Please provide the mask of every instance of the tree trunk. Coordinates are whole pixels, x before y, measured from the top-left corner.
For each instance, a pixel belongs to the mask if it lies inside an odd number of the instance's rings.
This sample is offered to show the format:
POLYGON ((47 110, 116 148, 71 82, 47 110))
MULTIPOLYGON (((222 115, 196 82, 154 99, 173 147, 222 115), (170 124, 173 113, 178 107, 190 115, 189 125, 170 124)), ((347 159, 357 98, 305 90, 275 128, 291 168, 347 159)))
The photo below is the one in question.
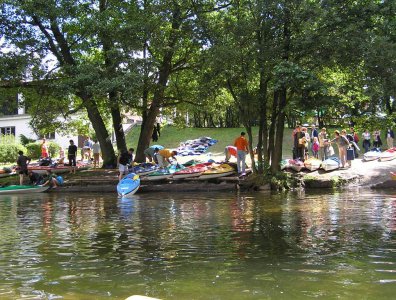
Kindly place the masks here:
POLYGON ((108 132, 98 109, 96 104, 92 99, 88 100, 84 99, 83 96, 80 96, 86 104, 85 107, 87 111, 88 116, 95 131, 96 136, 100 144, 102 154, 103 162, 103 168, 115 168, 117 164, 116 156, 112 145, 110 136, 108 132))
POLYGON ((127 149, 124 130, 123 130, 121 114, 118 103, 113 99, 117 97, 115 92, 111 92, 110 91, 109 96, 110 103, 112 103, 111 112, 112 119, 114 132, 115 133, 117 148, 118 152, 121 153, 122 151, 126 151, 127 149))
POLYGON ((279 111, 276 123, 275 144, 271 159, 271 173, 274 174, 280 170, 280 162, 282 158, 282 153, 283 139, 284 131, 285 119, 286 93, 286 88, 283 88, 279 94, 279 111))

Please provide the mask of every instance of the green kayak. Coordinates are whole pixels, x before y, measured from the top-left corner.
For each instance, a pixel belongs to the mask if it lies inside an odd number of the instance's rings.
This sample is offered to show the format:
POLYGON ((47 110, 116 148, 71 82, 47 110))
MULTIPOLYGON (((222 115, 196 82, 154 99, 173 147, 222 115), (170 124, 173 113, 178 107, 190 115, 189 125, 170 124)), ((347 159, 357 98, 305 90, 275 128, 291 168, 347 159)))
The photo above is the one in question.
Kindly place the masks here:
POLYGON ((9 185, 11 186, 0 187, 0 194, 11 194, 30 193, 34 193, 43 192, 49 189, 49 186, 38 186, 18 185, 9 185))

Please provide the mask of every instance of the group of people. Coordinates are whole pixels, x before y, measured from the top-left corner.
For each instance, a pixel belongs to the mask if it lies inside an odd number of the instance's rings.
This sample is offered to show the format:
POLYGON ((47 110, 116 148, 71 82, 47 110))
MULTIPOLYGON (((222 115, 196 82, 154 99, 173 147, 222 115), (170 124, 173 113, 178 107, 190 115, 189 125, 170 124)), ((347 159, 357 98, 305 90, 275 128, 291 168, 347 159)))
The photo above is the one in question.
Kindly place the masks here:
POLYGON ((63 178, 52 173, 52 172, 49 168, 46 172, 46 176, 43 176, 33 171, 28 169, 28 165, 32 159, 24 155, 23 151, 19 151, 18 154, 17 162, 19 177, 19 184, 22 185, 24 184, 24 176, 28 176, 31 184, 36 185, 45 186, 49 185, 50 187, 55 188, 63 184, 63 178))
MULTIPOLYGON (((178 151, 167 149, 160 145, 153 145, 146 149, 145 149, 144 153, 146 157, 149 161, 157 164, 160 168, 164 168, 172 163, 171 159, 177 161, 176 156, 178 151)), ((133 157, 134 149, 130 148, 128 151, 124 151, 119 155, 117 165, 118 163, 119 175, 119 181, 128 173, 129 168, 133 163, 133 157)))
MULTIPOLYGON (((362 145, 366 152, 370 151, 371 146, 375 148, 380 148, 384 145, 383 144, 381 137, 381 133, 379 129, 375 130, 372 134, 366 129, 362 135, 363 140, 362 145)), ((394 143, 394 133, 392 129, 391 128, 387 128, 385 132, 384 139, 386 141, 388 149, 393 148, 394 143)))
POLYGON ((101 150, 98 140, 92 141, 89 136, 87 136, 83 143, 83 146, 81 150, 81 155, 82 159, 85 159, 93 162, 94 168, 99 167, 100 158, 101 150))
MULTIPOLYGON (((297 125, 292 134, 293 142, 293 159, 307 160, 311 151, 312 156, 319 159, 324 160, 335 154, 332 144, 335 143, 338 147, 339 157, 342 168, 350 167, 352 160, 357 157, 360 150, 359 145, 360 138, 353 128, 351 128, 349 133, 345 130, 335 130, 333 139, 327 132, 327 130, 324 126, 319 133, 314 124, 311 126, 309 134, 308 132, 308 128, 300 125, 297 125)), ((375 130, 372 135, 366 129, 362 136, 362 146, 367 153, 369 151, 371 146, 378 148, 382 147, 382 142, 379 130, 375 130)), ((387 142, 388 149, 393 148, 394 133, 392 129, 388 128, 385 135, 385 139, 387 142)))

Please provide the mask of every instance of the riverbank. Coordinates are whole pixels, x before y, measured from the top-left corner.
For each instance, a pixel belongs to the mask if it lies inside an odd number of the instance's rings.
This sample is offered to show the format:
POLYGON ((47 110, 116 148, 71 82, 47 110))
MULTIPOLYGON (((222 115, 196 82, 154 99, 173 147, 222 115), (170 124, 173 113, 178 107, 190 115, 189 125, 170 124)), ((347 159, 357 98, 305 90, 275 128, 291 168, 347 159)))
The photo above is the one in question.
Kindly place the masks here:
MULTIPOLYGON (((365 162, 360 159, 353 160, 351 168, 335 170, 330 172, 326 172, 319 170, 312 172, 300 172, 286 171, 289 178, 295 183, 293 187, 302 187, 306 189, 362 187, 371 189, 396 188, 396 180, 393 180, 389 172, 396 171, 396 161, 380 162, 377 161, 365 162)), ((157 192, 206 192, 227 191, 234 192, 239 190, 243 191, 254 190, 270 190, 271 187, 269 183, 258 184, 253 175, 245 178, 241 179, 236 176, 226 177, 203 181, 195 179, 165 181, 153 182, 141 177, 141 186, 138 193, 157 192)), ((114 192, 118 181, 118 170, 92 169, 79 172, 75 175, 65 175, 65 185, 57 190, 64 192, 114 192)), ((214 159, 220 160, 220 157, 211 157, 214 159)), ((185 159, 180 159, 182 164, 185 159)))
MULTIPOLYGON (((288 188, 318 189, 323 188, 340 188, 359 187, 373 189, 383 189, 396 188, 396 180, 393 180, 390 172, 396 172, 396 160, 384 162, 373 161, 365 162, 360 159, 357 159, 352 162, 352 168, 335 170, 330 172, 326 172, 319 170, 312 172, 305 171, 299 172, 289 171, 285 171, 285 178, 288 178, 288 188)), ((203 180, 192 179, 165 181, 150 181, 143 177, 141 179, 141 186, 138 193, 162 192, 216 192, 220 191, 224 192, 247 191, 265 191, 275 187, 274 183, 267 182, 262 178, 254 176, 248 176, 241 179, 236 176, 226 177, 202 181, 203 180)), ((108 193, 115 192, 118 181, 118 169, 89 169, 77 172, 77 174, 62 174, 65 180, 64 185, 56 189, 52 189, 51 192, 85 192, 108 193)), ((225 157, 220 153, 213 153, 194 157, 192 158, 206 161, 210 158, 216 161, 220 161, 225 157)), ((6 178, 1 178, 1 184, 18 184, 18 175, 6 178)), ((184 163, 193 157, 178 157, 179 163, 184 163)), ((250 159, 246 162, 250 165, 250 159)), ((236 160, 232 157, 231 161, 236 160)))

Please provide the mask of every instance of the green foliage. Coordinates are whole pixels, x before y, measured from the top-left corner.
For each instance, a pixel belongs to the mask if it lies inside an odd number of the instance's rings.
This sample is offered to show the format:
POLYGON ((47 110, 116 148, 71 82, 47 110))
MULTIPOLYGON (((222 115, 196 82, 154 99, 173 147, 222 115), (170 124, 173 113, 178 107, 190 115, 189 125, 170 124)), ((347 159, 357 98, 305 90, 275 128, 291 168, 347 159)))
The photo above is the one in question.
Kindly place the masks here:
POLYGON ((26 152, 27 153, 26 149, 23 145, 14 143, 12 144, 5 144, 1 143, 0 146, 0 163, 12 163, 16 162, 18 156, 18 152, 22 150, 26 156, 26 152))
POLYGON ((0 134, 0 143, 1 145, 14 144, 16 143, 15 136, 13 135, 4 135, 0 134))
POLYGON ((40 144, 36 142, 32 142, 34 143, 29 143, 25 145, 25 146, 27 150, 27 156, 31 157, 32 159, 36 159, 40 158, 41 154, 41 151, 40 144))
POLYGON ((58 143, 51 141, 48 144, 48 149, 50 156, 51 157, 55 157, 59 156, 60 146, 58 143))
MULTIPOLYGON (((32 158, 33 159, 39 159, 41 155, 41 143, 35 142, 33 143, 29 143, 25 146, 27 150, 28 156, 32 158)), ((57 142, 49 141, 51 142, 47 142, 48 146, 48 149, 50 157, 57 157, 59 154, 60 146, 57 142)))
POLYGON ((22 134, 20 136, 20 140, 22 144, 22 145, 26 146, 27 144, 35 142, 35 139, 31 139, 22 134))

